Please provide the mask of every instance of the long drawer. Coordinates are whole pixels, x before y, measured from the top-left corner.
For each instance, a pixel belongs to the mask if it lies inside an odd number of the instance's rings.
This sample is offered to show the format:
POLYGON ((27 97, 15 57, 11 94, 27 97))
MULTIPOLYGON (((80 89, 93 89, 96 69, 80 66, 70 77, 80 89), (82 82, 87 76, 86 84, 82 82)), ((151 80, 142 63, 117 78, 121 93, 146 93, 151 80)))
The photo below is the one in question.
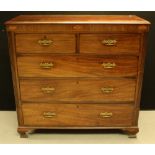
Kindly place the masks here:
POLYGON ((133 56, 119 57, 120 56, 107 57, 99 56, 101 57, 93 56, 79 56, 81 55, 75 56, 77 55, 71 56, 50 55, 42 56, 33 55, 29 56, 21 56, 17 57, 18 73, 20 77, 119 77, 136 76, 137 74, 137 68, 138 58, 133 56))
POLYGON ((75 53, 76 46, 75 35, 71 34, 16 34, 16 49, 17 53, 75 53))
POLYGON ((134 102, 135 88, 136 80, 132 79, 93 79, 95 80, 83 79, 79 80, 69 79, 57 80, 59 79, 51 80, 44 79, 36 80, 31 79, 29 80, 20 80, 21 100, 25 102, 46 102, 59 101, 74 102, 79 101, 92 103, 90 102, 103 102, 101 103, 110 102, 119 102, 119 101, 123 102, 127 101, 128 102, 134 102))
POLYGON ((96 127, 94 126, 101 127, 115 127, 130 126, 132 125, 133 107, 133 106, 128 104, 118 105, 117 106, 113 104, 108 105, 98 104, 91 104, 93 105, 87 104, 37 104, 33 103, 35 104, 22 104, 22 109, 24 125, 27 126, 39 126, 60 127, 96 127))
POLYGON ((140 36, 137 34, 82 34, 80 38, 80 52, 83 53, 90 53, 101 54, 110 55, 121 54, 125 54, 132 55, 130 54, 136 55, 139 53, 140 43, 140 36))

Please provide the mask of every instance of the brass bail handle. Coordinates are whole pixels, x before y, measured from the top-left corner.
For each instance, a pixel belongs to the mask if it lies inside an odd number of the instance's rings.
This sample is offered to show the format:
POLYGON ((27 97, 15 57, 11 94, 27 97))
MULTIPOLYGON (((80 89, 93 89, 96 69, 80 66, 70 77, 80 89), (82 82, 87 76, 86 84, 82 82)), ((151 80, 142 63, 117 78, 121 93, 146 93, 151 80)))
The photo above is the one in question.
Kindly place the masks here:
POLYGON ((102 40, 101 43, 106 46, 115 46, 117 42, 117 40, 113 39, 104 39, 106 40, 102 40))
POLYGON ((107 63, 102 63, 103 68, 107 69, 111 69, 116 67, 116 63, 114 62, 105 62, 107 63))
POLYGON ((52 62, 51 62, 41 62, 40 65, 41 68, 46 69, 50 69, 55 66, 54 65, 52 62))
POLYGON ((109 118, 113 116, 113 113, 111 112, 102 112, 101 114, 100 112, 100 117, 103 118, 109 118))
POLYGON ((51 40, 46 38, 48 37, 44 36, 44 38, 39 40, 38 39, 38 44, 42 46, 48 46, 52 44, 54 42, 51 40))
POLYGON ((44 112, 43 115, 44 118, 52 118, 56 116, 56 113, 52 112, 44 112))
POLYGON ((113 92, 114 90, 114 88, 110 87, 105 87, 101 88, 102 93, 108 94, 113 92))
POLYGON ((46 94, 50 94, 54 92, 55 90, 55 88, 51 87, 43 87, 42 86, 41 91, 46 94))

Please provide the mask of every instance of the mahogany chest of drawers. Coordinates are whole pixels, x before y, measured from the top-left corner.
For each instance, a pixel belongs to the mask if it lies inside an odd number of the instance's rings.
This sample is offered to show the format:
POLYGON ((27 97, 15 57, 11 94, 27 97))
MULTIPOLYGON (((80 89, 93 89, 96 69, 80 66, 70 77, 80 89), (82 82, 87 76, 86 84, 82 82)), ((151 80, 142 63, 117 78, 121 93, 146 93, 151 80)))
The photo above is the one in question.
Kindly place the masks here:
POLYGON ((6 25, 8 34, 12 72, 18 119, 18 131, 22 137, 25 137, 29 131, 37 129, 63 129, 67 128, 74 129, 121 129, 131 137, 134 137, 138 131, 138 119, 144 66, 146 42, 146 36, 149 29, 150 22, 133 15, 122 16, 87 15, 21 15, 7 22, 6 25))

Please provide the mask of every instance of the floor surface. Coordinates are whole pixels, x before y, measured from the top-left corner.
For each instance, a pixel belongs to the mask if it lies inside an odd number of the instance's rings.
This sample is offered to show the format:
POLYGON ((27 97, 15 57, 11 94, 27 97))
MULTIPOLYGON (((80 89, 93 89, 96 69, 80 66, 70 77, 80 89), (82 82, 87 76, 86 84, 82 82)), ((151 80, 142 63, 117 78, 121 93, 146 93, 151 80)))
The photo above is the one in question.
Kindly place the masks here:
POLYGON ((20 138, 17 132, 16 131, 17 127, 17 123, 16 112, 4 111, 0 111, 0 125, 1 123, 0 130, 0 143, 3 144, 14 144, 18 143, 27 144, 45 144, 76 144, 138 144, 154 144, 155 142, 155 111, 142 111, 140 112, 139 123, 140 132, 137 134, 137 138, 132 139, 127 137, 127 136, 118 132, 113 133, 109 132, 101 132, 101 130, 98 134, 97 131, 93 132, 71 132, 55 132, 49 131, 45 133, 44 132, 40 132, 34 133, 29 135, 29 138, 20 138))

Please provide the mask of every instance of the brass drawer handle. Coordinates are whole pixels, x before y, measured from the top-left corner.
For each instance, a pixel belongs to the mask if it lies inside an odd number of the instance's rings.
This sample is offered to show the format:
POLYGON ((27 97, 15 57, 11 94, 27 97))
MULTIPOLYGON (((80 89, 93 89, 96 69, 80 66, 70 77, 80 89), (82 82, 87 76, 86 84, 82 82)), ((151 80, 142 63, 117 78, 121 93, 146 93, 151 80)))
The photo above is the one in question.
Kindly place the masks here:
POLYGON ((56 113, 52 112, 44 112, 43 115, 43 117, 48 118, 52 118, 56 116, 56 113))
POLYGON ((111 112, 102 112, 101 114, 100 112, 100 117, 103 118, 108 118, 112 117, 113 113, 111 112))
POLYGON ((54 42, 51 40, 45 39, 41 39, 37 41, 39 42, 38 43, 43 46, 48 46, 52 44, 54 42))
POLYGON ((106 39, 108 40, 103 40, 102 43, 103 44, 106 46, 115 46, 117 42, 116 40, 106 39))
POLYGON ((102 88, 101 89, 102 93, 107 93, 105 94, 112 93, 114 89, 115 88, 109 87, 104 87, 102 88))
POLYGON ((102 66, 106 69, 111 69, 116 67, 116 65, 113 61, 112 63, 108 62, 106 63, 102 63, 102 66))
POLYGON ((51 87, 44 87, 40 89, 42 90, 42 92, 46 94, 50 94, 54 92, 55 90, 55 88, 51 87))
POLYGON ((55 65, 51 62, 41 62, 40 65, 41 68, 46 69, 50 69, 55 65))

